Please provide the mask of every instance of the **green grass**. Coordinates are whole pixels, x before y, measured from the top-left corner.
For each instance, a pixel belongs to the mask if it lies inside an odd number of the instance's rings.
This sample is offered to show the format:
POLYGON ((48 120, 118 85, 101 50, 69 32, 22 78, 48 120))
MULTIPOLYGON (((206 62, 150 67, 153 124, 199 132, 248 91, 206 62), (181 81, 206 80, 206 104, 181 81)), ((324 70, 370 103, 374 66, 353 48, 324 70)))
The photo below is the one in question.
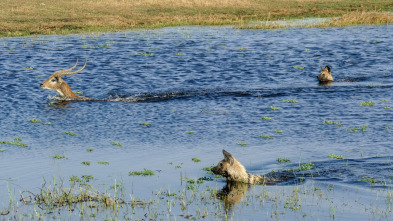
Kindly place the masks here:
POLYGON ((109 165, 109 162, 105 161, 99 161, 96 163, 104 165, 109 165))
POLYGON ((129 172, 129 176, 151 176, 156 174, 151 170, 145 169, 142 171, 133 171, 129 172))
POLYGON ((310 170, 314 168, 314 164, 310 162, 308 162, 303 164, 299 163, 299 167, 298 170, 301 171, 310 170))

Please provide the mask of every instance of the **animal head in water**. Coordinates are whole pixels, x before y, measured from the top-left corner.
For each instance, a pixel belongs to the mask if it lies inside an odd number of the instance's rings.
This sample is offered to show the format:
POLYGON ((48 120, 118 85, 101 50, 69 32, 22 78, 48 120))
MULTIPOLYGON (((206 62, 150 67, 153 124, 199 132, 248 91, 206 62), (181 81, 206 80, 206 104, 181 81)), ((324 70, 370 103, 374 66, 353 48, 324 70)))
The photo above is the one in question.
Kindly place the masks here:
POLYGON ((60 97, 71 98, 78 98, 89 99, 89 98, 77 96, 71 89, 69 86, 62 78, 64 76, 72 75, 81 72, 85 67, 87 63, 87 58, 84 65, 81 69, 73 72, 70 72, 76 67, 78 63, 78 59, 77 58, 76 64, 72 67, 70 69, 62 70, 57 71, 45 81, 40 84, 41 88, 45 89, 49 89, 57 91, 59 93, 60 97))
POLYGON ((223 151, 224 159, 217 164, 217 166, 213 167, 211 170, 214 174, 223 176, 224 177, 229 181, 244 181, 248 179, 248 175, 244 166, 239 162, 228 152, 224 150, 223 151))
POLYGON ((321 65, 321 71, 322 71, 318 77, 317 77, 320 83, 321 82, 329 82, 334 81, 334 80, 331 74, 331 68, 329 66, 325 66, 325 67, 324 69, 321 65))

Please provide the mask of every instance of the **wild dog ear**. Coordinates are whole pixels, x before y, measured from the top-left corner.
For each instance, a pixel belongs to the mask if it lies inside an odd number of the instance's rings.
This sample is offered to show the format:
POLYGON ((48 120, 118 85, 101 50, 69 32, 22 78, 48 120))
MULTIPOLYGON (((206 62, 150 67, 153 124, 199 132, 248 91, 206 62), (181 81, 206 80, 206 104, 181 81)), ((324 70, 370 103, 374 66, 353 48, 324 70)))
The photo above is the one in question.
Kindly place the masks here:
POLYGON ((230 163, 231 167, 234 163, 234 157, 228 152, 223 149, 224 160, 229 163, 230 163))
POLYGON ((324 68, 321 66, 320 66, 322 71, 324 71, 324 68))
POLYGON ((331 69, 330 66, 326 66, 325 69, 327 69, 328 72, 331 73, 331 69))

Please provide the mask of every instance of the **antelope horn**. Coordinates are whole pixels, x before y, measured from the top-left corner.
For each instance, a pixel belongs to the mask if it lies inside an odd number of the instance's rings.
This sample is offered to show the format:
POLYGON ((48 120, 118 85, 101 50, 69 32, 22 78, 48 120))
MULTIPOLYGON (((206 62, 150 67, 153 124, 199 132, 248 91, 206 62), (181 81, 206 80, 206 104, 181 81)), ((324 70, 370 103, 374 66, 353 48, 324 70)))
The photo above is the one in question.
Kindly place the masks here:
POLYGON ((55 77, 59 77, 63 76, 63 74, 68 72, 72 70, 77 66, 78 62, 78 57, 76 63, 73 67, 72 67, 69 69, 56 71, 54 74, 55 77))
POLYGON ((87 63, 87 58, 84 65, 81 69, 80 69, 76 71, 72 72, 70 72, 62 73, 61 76, 66 76, 75 74, 80 72, 85 68, 87 63))

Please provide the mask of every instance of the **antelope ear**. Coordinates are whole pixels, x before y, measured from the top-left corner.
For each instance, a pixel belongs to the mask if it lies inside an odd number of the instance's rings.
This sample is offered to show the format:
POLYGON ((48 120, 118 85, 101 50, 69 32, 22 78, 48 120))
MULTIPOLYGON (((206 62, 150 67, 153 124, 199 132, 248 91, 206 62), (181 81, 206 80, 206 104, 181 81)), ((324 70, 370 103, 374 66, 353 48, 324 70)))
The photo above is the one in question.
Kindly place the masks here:
POLYGON ((234 159, 235 160, 233 156, 228 152, 223 149, 224 160, 229 163, 230 163, 231 167, 234 163, 234 159))
POLYGON ((58 83, 61 84, 63 83, 63 80, 57 76, 55 78, 58 83))

